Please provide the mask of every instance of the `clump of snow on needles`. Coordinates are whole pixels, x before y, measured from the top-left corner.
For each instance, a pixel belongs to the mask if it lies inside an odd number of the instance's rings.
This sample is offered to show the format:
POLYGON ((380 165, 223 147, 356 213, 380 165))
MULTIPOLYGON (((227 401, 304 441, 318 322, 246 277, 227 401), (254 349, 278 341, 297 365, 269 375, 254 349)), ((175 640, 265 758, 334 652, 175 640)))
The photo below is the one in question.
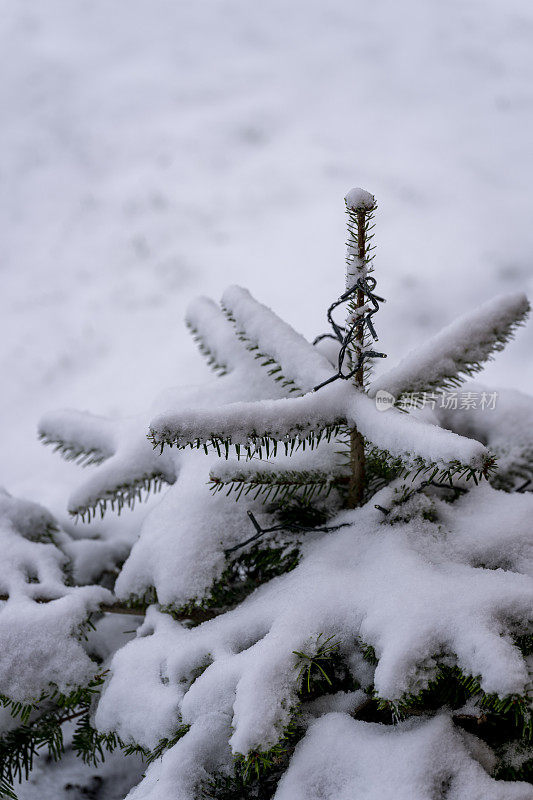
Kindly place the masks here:
POLYGON ((350 209, 356 210, 361 209, 367 211, 372 209, 376 206, 376 201, 374 196, 366 190, 359 188, 352 188, 345 196, 346 205, 350 209))
POLYGON ((53 541, 53 535, 60 542, 66 539, 55 527, 54 521, 46 511, 35 504, 17 500, 1 490, 0 495, 0 549, 2 553, 0 572, 0 681, 3 693, 15 700, 26 700, 37 697, 52 684, 65 692, 85 682, 95 673, 95 665, 89 658, 80 641, 82 627, 91 611, 96 611, 100 603, 108 601, 113 597, 109 591, 98 586, 75 587, 67 585, 65 569, 69 560, 53 541))
POLYGON ((508 783, 492 779, 487 772, 493 765, 493 754, 484 744, 454 727, 450 717, 443 713, 432 719, 407 721, 393 727, 355 720, 344 714, 332 713, 319 719, 311 725, 303 741, 298 745, 288 770, 279 783, 274 800, 381 800, 433 800, 438 796, 446 796, 447 800, 532 800, 533 787, 525 783, 508 783))
MULTIPOLYGON (((533 579, 528 558, 518 558, 511 568, 500 569, 493 536, 486 546, 494 569, 477 566, 484 548, 470 528, 485 529, 505 494, 481 485, 472 491, 484 509, 463 528, 459 523, 463 508, 436 500, 436 510, 442 517, 437 524, 419 515, 407 524, 399 520, 389 524, 372 502, 360 509, 342 513, 336 520, 349 526, 308 543, 299 567, 261 587, 236 609, 189 630, 152 607, 139 637, 124 647, 112 662, 112 677, 98 708, 97 723, 104 730, 118 729, 121 735, 154 739, 167 734, 172 721, 181 718, 198 737, 209 714, 225 714, 224 736, 230 736, 232 751, 243 753, 272 746, 290 719, 290 709, 296 701, 299 684, 294 651, 307 651, 320 634, 334 637, 357 678, 360 667, 356 643, 359 637, 374 648, 379 659, 373 682, 379 695, 393 700, 423 687, 436 670, 431 655, 440 650, 450 654, 466 674, 480 675, 483 690, 503 696, 523 692, 529 676, 523 658, 501 626, 504 618, 509 626, 529 616, 533 607, 533 579), (133 711, 130 698, 135 686, 143 686, 133 711), (202 674, 194 680, 194 670, 202 666, 202 674)), ((527 527, 515 531, 515 539, 526 553, 527 527)), ((386 504, 393 490, 385 489, 372 500, 377 504, 386 504)), ((533 497, 521 498, 533 511, 533 497)))

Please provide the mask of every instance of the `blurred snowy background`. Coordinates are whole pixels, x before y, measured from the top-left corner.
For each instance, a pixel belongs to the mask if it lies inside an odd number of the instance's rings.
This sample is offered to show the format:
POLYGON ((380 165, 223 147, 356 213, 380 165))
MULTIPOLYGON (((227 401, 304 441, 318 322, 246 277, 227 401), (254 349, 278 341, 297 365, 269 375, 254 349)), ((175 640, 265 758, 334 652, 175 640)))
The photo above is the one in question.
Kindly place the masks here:
MULTIPOLYGON (((63 464, 36 441, 36 422, 43 411, 68 406, 104 413, 137 412, 165 385, 200 380, 207 373, 181 321, 187 302, 199 292, 218 297, 227 283, 241 283, 311 337, 325 328, 324 309, 344 284, 344 192, 354 184, 370 189, 378 198, 376 278, 388 302, 378 320, 382 348, 390 354, 388 362, 464 310, 502 291, 532 290, 533 234, 530 197, 533 180, 533 5, 527 0, 405 0, 304 0, 40 0, 0 0, 1 393, 0 481, 9 491, 46 502, 60 515, 79 468, 63 464)), ((483 381, 533 390, 532 325, 489 370, 483 381)))

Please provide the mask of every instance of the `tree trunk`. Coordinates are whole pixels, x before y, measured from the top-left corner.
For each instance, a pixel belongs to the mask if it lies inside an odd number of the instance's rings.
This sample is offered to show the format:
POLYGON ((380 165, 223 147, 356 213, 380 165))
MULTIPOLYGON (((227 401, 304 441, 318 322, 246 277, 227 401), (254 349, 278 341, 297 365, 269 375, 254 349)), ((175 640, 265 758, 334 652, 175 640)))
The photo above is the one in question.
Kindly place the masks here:
MULTIPOLYGON (((350 477, 348 489, 347 508, 354 508, 360 505, 363 499, 365 476, 365 464, 364 441, 362 436, 355 427, 350 433, 350 477)), ((364 264, 366 255, 366 232, 365 228, 366 216, 366 210, 356 209, 358 256, 364 264)), ((354 376, 355 385, 363 392, 364 386, 364 371, 362 366, 354 376)), ((351 312, 363 306, 365 302, 365 294, 359 289, 356 294, 356 300, 351 312)), ((356 337, 357 344, 362 350, 364 343, 364 331, 362 325, 356 337)))

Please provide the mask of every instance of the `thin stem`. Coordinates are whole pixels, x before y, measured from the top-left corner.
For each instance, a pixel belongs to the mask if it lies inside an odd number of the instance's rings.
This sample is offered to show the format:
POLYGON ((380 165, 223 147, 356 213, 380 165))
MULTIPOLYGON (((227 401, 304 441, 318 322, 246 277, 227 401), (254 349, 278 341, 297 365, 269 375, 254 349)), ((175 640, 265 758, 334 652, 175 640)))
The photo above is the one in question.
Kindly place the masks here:
MULTIPOLYGON (((216 617, 219 612, 211 609, 206 609, 198 608, 196 609, 191 609, 181 613, 173 612, 171 614, 173 618, 179 621, 184 621, 191 620, 198 624, 216 617)), ((117 603, 117 604, 108 605, 100 604, 100 610, 105 613, 144 616, 147 607, 132 608, 117 603)))
MULTIPOLYGON (((191 620, 196 623, 200 623, 216 617, 219 612, 209 609, 199 609, 192 609, 186 612, 178 613, 172 612, 173 618, 179 621, 184 621, 191 620)), ((126 615, 144 616, 148 606, 131 607, 117 603, 108 604, 102 603, 99 606, 99 611, 103 613, 110 613, 126 615)), ((54 602, 49 598, 38 599, 34 598, 35 602, 43 602, 41 603, 54 602)), ((4 602, 9 600, 9 595, 4 594, 0 596, 0 602, 4 602)))
MULTIPOLYGON (((361 504, 364 492, 365 470, 365 462, 364 441, 362 436, 357 429, 353 428, 350 433, 350 477, 346 504, 348 508, 355 508, 361 504)), ((366 208, 354 208, 357 232, 357 254, 360 264, 364 265, 367 259, 367 216, 370 210, 366 208)), ((366 302, 365 293, 359 288, 356 294, 355 300, 350 309, 350 315, 356 313, 366 302)), ((364 348, 364 325, 358 329, 356 337, 357 349, 357 359, 364 348)), ((355 386, 362 391, 364 390, 364 368, 362 364, 354 376, 355 386)))
MULTIPOLYGON (((365 223, 366 213, 364 210, 357 210, 356 214, 357 222, 358 257, 364 265, 366 257, 366 227, 365 223)), ((365 304, 365 296, 362 289, 357 289, 355 308, 359 309, 365 304)), ((355 385, 362 388, 364 385, 364 377, 363 364, 355 375, 355 385)), ((356 341, 362 351, 364 344, 364 327, 361 326, 356 335, 356 341)))
POLYGON ((79 711, 66 716, 59 719, 58 722, 59 725, 63 724, 88 713, 88 708, 84 708, 79 711))

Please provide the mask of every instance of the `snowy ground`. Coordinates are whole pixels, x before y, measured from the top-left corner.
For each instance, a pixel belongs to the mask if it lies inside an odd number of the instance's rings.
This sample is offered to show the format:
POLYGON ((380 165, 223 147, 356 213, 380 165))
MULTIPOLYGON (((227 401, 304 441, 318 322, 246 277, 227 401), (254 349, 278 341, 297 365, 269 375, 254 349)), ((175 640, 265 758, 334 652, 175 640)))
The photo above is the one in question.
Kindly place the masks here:
MULTIPOLYGON (((43 411, 66 405, 104 413, 137 412, 164 384, 201 379, 205 372, 181 321, 186 303, 199 292, 219 297, 227 283, 243 283, 310 337, 323 329, 323 310, 343 285, 344 192, 354 184, 370 189, 379 200, 377 277, 388 302, 377 322, 389 361, 472 305, 506 290, 525 289, 533 296, 533 233, 530 192, 533 176, 533 5, 527 0, 373 0, 270 0, 264 3, 229 0, 0 0, 0 235, 1 421, 0 481, 10 492, 48 503, 60 517, 78 469, 62 463, 35 441, 36 421, 43 411)), ((532 324, 486 374, 491 383, 533 391, 532 324)))

